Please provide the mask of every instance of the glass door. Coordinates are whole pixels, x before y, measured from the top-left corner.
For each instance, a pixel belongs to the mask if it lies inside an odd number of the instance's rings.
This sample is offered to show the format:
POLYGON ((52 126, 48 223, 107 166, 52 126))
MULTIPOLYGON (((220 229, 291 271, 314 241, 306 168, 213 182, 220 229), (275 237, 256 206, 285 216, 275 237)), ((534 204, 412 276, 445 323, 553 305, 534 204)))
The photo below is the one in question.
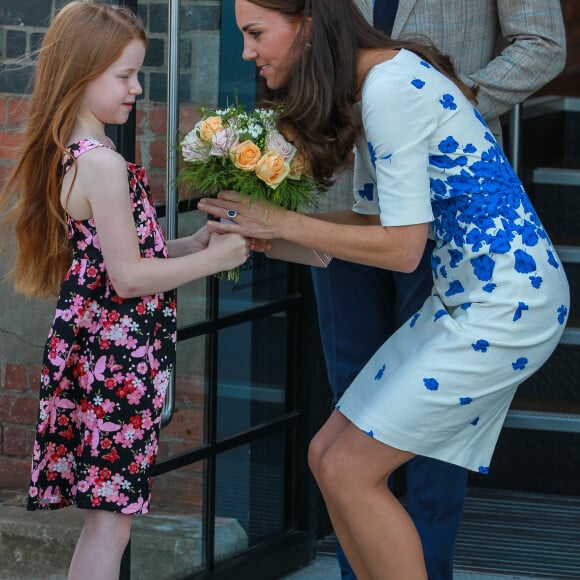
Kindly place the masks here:
MULTIPOLYGON (((316 517, 314 506, 315 490, 306 462, 307 443, 318 422, 317 388, 324 371, 306 267, 292 266, 254 254, 244 266, 238 283, 214 278, 200 280, 178 289, 178 329, 177 362, 164 410, 150 513, 135 520, 129 555, 124 562, 123 578, 166 578, 274 578, 308 561, 314 552, 316 517)), ((255 68, 241 61, 241 36, 235 27, 234 1, 168 0, 164 3, 142 0, 134 5, 148 28, 149 46, 142 74, 144 90, 135 121, 136 139, 135 156, 147 169, 157 207, 168 237, 189 235, 204 223, 206 215, 196 210, 197 195, 178 190, 174 181, 179 169, 178 148, 181 139, 198 121, 198 106, 220 106, 235 98, 249 107, 254 104, 256 89, 255 68)))

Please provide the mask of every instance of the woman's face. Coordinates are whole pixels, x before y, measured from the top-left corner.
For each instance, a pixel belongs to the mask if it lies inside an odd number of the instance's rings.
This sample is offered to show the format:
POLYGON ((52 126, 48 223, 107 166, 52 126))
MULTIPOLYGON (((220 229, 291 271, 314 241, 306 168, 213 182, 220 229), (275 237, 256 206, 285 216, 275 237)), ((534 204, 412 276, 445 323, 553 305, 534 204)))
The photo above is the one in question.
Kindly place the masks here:
POLYGON ((237 25, 243 35, 244 45, 242 56, 243 60, 254 60, 259 70, 259 74, 265 79, 267 86, 271 89, 278 89, 284 85, 291 67, 302 51, 302 45, 298 45, 295 52, 291 54, 290 50, 295 40, 301 25, 301 17, 291 18, 279 12, 259 6, 247 0, 235 0, 235 8, 237 25))

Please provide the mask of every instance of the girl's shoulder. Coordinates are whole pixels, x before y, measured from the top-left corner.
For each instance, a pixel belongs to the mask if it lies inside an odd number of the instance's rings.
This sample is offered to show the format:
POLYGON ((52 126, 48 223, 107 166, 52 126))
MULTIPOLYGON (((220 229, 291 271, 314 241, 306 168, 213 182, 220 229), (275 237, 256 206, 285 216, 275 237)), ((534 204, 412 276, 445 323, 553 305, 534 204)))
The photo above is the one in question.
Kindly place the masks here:
POLYGON ((72 164, 73 158, 78 160, 82 166, 97 166, 105 169, 109 168, 117 167, 121 164, 125 167, 125 160, 115 149, 112 143, 108 143, 93 139, 88 138, 71 142, 67 148, 67 152, 64 156, 63 163, 66 171, 72 164), (83 155, 91 151, 91 155, 83 155))

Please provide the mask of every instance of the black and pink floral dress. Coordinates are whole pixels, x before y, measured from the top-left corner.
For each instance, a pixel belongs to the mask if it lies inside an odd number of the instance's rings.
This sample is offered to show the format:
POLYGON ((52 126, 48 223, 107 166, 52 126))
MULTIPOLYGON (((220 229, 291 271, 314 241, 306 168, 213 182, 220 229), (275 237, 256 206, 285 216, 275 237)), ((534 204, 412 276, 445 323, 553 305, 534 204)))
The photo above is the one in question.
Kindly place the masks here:
MULTIPOLYGON (((174 291, 137 298, 122 299, 117 295, 107 273, 93 219, 77 221, 68 218, 69 239, 73 252, 72 262, 63 282, 53 324, 48 337, 42 367, 38 422, 33 453, 28 509, 57 509, 73 504, 85 509, 99 509, 126 514, 147 513, 151 491, 152 471, 158 448, 160 417, 175 358, 176 308, 174 291)), ((157 219, 144 168, 127 162, 131 204, 142 257, 167 258, 167 251, 164 236, 157 219)), ((70 146, 71 155, 77 157, 90 150, 107 145, 93 140, 83 140, 70 146)), ((65 171, 72 167, 72 157, 67 157, 64 162, 65 171)))

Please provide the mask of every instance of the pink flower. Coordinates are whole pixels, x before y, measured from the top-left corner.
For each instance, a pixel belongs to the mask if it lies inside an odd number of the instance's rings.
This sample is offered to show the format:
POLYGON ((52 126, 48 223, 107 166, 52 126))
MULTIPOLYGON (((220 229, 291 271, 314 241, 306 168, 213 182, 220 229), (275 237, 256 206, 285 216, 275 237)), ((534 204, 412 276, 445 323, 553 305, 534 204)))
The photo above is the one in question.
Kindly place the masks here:
POLYGON ((217 157, 229 157, 229 151, 234 147, 239 144, 239 136, 237 131, 229 127, 227 127, 212 136, 212 146, 210 150, 210 154, 217 157))

